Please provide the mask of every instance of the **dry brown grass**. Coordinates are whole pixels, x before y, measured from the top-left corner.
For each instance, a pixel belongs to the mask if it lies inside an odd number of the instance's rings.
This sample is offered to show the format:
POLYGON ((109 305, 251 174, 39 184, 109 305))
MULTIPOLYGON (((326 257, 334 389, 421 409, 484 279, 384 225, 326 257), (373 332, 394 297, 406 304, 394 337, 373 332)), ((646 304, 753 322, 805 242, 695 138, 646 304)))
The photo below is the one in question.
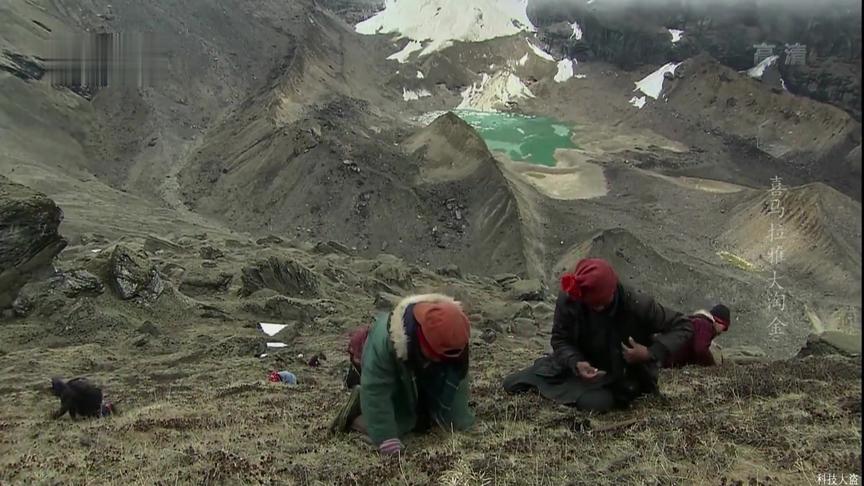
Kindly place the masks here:
MULTIPOLYGON (((382 458, 357 435, 330 436, 326 429, 348 394, 340 387, 346 364, 344 332, 372 315, 373 294, 343 294, 334 313, 299 323, 297 333, 283 338, 290 346, 263 359, 256 357, 267 338, 254 328, 261 317, 246 313, 234 291, 210 295, 203 302, 226 311, 227 319, 204 318, 197 303, 169 290, 152 308, 119 301, 108 293, 84 304, 49 294, 30 318, 0 324, 0 484, 125 484, 468 485, 759 485, 816 484, 817 473, 860 474, 861 420, 861 360, 817 356, 795 361, 664 372, 660 385, 666 397, 638 401, 632 409, 596 416, 557 406, 535 395, 508 396, 501 388, 502 377, 529 364, 543 352, 549 337, 519 338, 499 334, 492 345, 477 336, 472 354, 472 402, 479 421, 472 432, 454 434, 444 430, 406 439, 407 453, 401 458, 382 458), (100 383, 122 412, 116 417, 93 421, 49 420, 57 401, 47 393, 50 376, 87 376, 100 383), (301 385, 290 387, 266 382, 268 371, 281 368, 297 373, 301 385), (306 366, 307 357, 323 352, 327 357, 317 369, 306 366), (62 335, 51 334, 58 326, 69 331, 62 335)), ((500 291, 489 281, 467 280, 453 284, 474 311, 490 315, 506 306, 500 291)), ((418 271, 414 277, 417 288, 440 289, 441 279, 418 271)), ((237 274, 246 257, 239 252, 226 266, 237 274)), ((183 265, 198 265, 192 258, 183 265)))
MULTIPOLYGON (((571 485, 634 484, 668 485, 677 484, 815 484, 817 473, 860 474, 861 414, 849 400, 860 396, 860 361, 827 357, 707 370, 692 369, 664 373, 662 385, 667 398, 641 400, 630 410, 594 416, 556 406, 534 395, 508 396, 499 387, 502 376, 529 362, 541 350, 504 336, 491 346, 478 347, 475 354, 473 399, 480 424, 473 431, 459 435, 440 430, 426 436, 409 438, 404 458, 382 459, 356 435, 330 437, 325 428, 345 395, 340 389, 341 362, 336 357, 341 341, 334 336, 303 338, 297 348, 330 350, 333 356, 319 368, 303 368, 298 360, 290 364, 304 383, 291 388, 265 382, 266 365, 253 358, 210 359, 184 365, 171 383, 156 390, 146 384, 165 380, 163 372, 149 372, 126 353, 103 357, 110 366, 94 375, 111 383, 110 391, 122 397, 122 415, 101 421, 51 421, 46 417, 55 402, 34 378, 22 389, 7 392, 1 399, 0 484, 308 484, 493 485, 502 484, 571 485)), ((20 371, 25 352, 0 356, 3 373, 20 371)), ((28 363, 42 373, 51 351, 28 363)), ((290 363, 287 351, 277 359, 290 363)))

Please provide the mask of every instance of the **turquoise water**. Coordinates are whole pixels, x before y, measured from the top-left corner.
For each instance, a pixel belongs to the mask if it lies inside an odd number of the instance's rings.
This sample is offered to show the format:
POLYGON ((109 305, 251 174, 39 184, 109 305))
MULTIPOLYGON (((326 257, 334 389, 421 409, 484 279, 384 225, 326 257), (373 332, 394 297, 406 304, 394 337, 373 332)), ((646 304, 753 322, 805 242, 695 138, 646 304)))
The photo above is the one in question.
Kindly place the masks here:
POLYGON ((552 167, 556 165, 554 154, 558 148, 578 148, 572 141, 570 128, 553 119, 545 117, 534 117, 516 114, 465 110, 456 110, 455 113, 475 129, 485 141, 490 150, 505 153, 514 161, 523 161, 552 167))

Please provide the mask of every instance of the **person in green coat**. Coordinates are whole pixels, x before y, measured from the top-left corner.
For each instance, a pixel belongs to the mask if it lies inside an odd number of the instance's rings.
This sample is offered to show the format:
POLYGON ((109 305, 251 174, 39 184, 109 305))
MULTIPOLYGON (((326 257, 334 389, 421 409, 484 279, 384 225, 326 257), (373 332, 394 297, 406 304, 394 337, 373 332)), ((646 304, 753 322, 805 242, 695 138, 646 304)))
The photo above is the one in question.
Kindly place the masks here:
POLYGON ((470 323, 459 303, 450 297, 438 294, 426 294, 407 297, 400 301, 391 313, 380 316, 370 330, 363 348, 360 372, 359 401, 359 414, 345 419, 353 429, 365 433, 382 454, 399 454, 405 449, 402 440, 408 433, 425 431, 435 425, 448 430, 466 430, 474 424, 475 418, 469 406, 469 382, 468 378, 470 323))

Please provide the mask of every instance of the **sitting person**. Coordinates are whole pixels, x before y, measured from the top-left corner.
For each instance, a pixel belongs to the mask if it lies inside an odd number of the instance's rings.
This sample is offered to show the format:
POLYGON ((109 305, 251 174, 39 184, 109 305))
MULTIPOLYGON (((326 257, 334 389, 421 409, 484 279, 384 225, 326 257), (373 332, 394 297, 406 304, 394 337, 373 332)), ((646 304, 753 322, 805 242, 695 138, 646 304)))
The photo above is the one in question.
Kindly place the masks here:
POLYGON ((640 395, 659 392, 657 384, 660 364, 689 340, 693 332, 691 322, 683 315, 665 308, 646 295, 637 292, 621 283, 609 263, 601 259, 583 259, 577 264, 574 272, 565 274, 561 280, 561 291, 556 304, 551 342, 553 354, 539 359, 532 366, 505 378, 503 386, 511 394, 535 389, 543 396, 556 402, 586 410, 602 412, 627 406, 640 395))
MULTIPOLYGON (((475 418, 468 404, 468 377, 470 324, 460 305, 450 297, 435 294, 413 296, 403 299, 391 313, 381 315, 369 331, 362 349, 361 365, 359 370, 360 386, 355 388, 352 397, 331 426, 332 431, 343 431, 350 428, 365 434, 382 454, 399 454, 404 448, 402 437, 411 432, 422 432, 435 424, 447 430, 464 430, 473 425, 475 418)), ((356 354, 357 342, 351 347, 356 354)))
POLYGON ((728 331, 731 323, 731 314, 729 308, 722 304, 718 304, 709 311, 700 310, 690 317, 694 332, 692 338, 676 352, 670 353, 664 363, 665 368, 678 368, 690 365, 713 366, 717 364, 712 350, 713 340, 723 333, 728 331))

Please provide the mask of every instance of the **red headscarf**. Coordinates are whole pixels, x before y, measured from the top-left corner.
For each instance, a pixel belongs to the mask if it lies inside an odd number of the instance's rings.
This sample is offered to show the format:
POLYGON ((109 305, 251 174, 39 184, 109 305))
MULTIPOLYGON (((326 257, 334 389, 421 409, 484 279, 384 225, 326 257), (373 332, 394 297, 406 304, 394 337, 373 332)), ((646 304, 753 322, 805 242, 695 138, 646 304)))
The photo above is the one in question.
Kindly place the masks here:
POLYGON ((612 302, 618 283, 618 277, 614 270, 608 262, 602 259, 582 259, 577 264, 574 272, 564 274, 561 279, 561 287, 571 298, 582 301, 592 307, 602 307, 612 302))

